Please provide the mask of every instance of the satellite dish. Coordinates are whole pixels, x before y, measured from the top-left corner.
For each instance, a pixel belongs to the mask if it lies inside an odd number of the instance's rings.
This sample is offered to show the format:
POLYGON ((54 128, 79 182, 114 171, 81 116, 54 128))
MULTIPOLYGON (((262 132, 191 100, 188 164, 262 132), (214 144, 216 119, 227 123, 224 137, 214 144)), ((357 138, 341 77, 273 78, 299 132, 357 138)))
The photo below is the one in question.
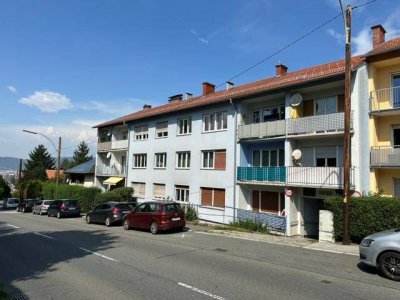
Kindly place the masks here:
POLYGON ((292 153, 292 159, 297 160, 299 160, 301 158, 302 154, 301 150, 297 149, 295 149, 292 153))
POLYGON ((111 156, 111 152, 108 152, 106 156, 108 158, 112 157, 111 156))
POLYGON ((299 93, 294 93, 290 98, 290 105, 293 107, 295 107, 301 104, 302 102, 302 95, 299 93))

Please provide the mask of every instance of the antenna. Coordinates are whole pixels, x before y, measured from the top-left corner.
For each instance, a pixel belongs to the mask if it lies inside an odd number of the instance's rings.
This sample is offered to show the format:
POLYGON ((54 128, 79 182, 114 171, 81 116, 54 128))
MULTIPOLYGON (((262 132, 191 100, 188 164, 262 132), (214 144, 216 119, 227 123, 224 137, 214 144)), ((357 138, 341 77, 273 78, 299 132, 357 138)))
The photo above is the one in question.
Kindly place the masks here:
POLYGON ((302 95, 299 93, 294 93, 290 98, 290 105, 293 107, 295 107, 301 104, 302 102, 302 95))

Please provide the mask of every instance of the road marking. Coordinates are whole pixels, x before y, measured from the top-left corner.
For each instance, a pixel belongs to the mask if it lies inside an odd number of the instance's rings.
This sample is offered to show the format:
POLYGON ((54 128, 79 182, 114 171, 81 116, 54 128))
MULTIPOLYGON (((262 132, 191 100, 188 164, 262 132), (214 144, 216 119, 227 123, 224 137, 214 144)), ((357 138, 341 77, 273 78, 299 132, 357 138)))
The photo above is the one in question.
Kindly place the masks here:
POLYGON ((224 300, 225 298, 219 296, 211 293, 204 290, 199 289, 195 287, 188 285, 184 283, 178 282, 178 286, 179 285, 186 288, 196 292, 210 297, 211 298, 220 300, 224 300))
POLYGON ((16 229, 20 229, 21 228, 10 224, 5 224, 8 226, 16 229))
POLYGON ((102 254, 95 252, 89 250, 81 247, 78 248, 84 251, 95 255, 103 258, 114 262, 119 262, 115 259, 102 254))
POLYGON ((54 238, 50 236, 36 232, 33 232, 33 234, 43 237, 49 239, 54 240, 54 238))

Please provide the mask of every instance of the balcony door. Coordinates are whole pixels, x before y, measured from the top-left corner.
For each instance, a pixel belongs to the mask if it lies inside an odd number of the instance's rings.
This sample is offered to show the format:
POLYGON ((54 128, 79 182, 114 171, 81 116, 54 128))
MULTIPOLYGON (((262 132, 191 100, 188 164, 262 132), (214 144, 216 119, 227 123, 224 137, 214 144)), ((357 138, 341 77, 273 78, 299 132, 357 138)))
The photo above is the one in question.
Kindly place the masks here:
POLYGON ((253 153, 252 166, 255 167, 267 167, 284 166, 284 150, 282 149, 271 149, 269 150, 254 150, 253 153))
POLYGON ((394 148, 400 148, 400 125, 394 125, 392 129, 392 140, 394 148))
POLYGON ((393 103, 393 107, 396 108, 400 108, 400 74, 393 74, 392 76, 391 85, 392 89, 391 90, 393 103))
POLYGON ((336 113, 337 111, 337 97, 329 97, 325 98, 315 99, 315 114, 318 115, 322 115, 336 113))

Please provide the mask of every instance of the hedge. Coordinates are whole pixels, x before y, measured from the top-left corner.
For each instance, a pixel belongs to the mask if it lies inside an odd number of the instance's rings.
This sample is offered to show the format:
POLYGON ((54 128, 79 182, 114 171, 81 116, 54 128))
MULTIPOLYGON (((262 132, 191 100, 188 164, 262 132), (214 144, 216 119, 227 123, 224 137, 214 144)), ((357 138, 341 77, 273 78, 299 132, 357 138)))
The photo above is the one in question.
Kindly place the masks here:
MULTIPOLYGON (((366 236, 373 233, 394 228, 400 227, 400 198, 393 198, 377 196, 362 196, 364 197, 350 198, 349 201, 349 230, 351 242, 359 242, 366 236)), ((334 216, 334 225, 335 237, 338 241, 343 239, 343 199, 337 196, 335 197, 330 197, 324 200, 324 209, 331 211, 334 216)))
POLYGON ((136 198, 132 197, 133 192, 133 188, 129 187, 121 187, 110 191, 107 191, 101 194, 96 195, 95 201, 96 203, 100 203, 109 201, 130 202, 136 202, 136 198))

